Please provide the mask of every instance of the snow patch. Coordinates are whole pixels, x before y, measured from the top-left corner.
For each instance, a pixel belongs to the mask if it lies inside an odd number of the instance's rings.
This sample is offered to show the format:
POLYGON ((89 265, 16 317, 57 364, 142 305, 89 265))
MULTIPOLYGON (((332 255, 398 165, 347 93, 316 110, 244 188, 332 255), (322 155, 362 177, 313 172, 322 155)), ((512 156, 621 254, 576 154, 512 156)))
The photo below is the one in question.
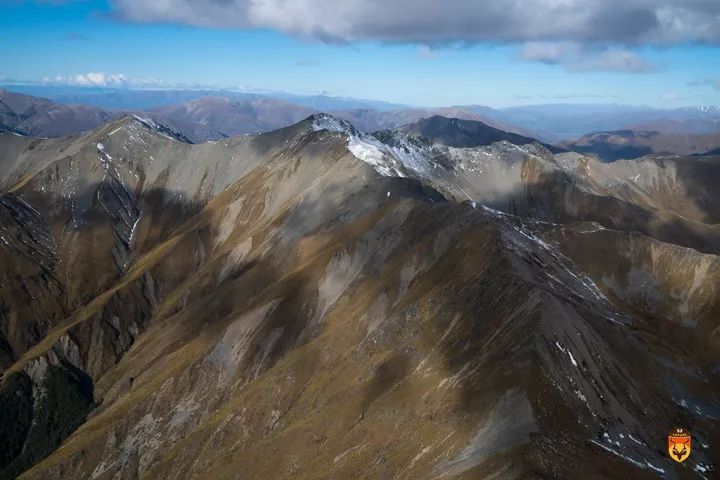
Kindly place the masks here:
POLYGON ((609 452, 640 468, 645 469, 650 469, 655 471, 659 473, 665 473, 665 470, 652 464, 646 460, 642 460, 640 461, 632 458, 608 446, 594 440, 590 440, 592 443, 609 452))
MULTIPOLYGON (((569 356, 569 358, 573 366, 578 367, 578 364, 575 359, 572 353, 569 349, 565 349, 559 342, 560 341, 556 341, 555 343, 558 349, 569 356)), ((607 436, 607 433, 605 433, 605 436, 607 436)))
POLYGON ((348 122, 336 118, 326 114, 318 114, 313 117, 312 127, 314 131, 325 131, 341 133, 348 137, 348 150, 358 159, 372 166, 380 175, 385 176, 405 177, 402 171, 403 162, 394 156, 387 145, 381 142, 373 136, 364 134, 358 131, 348 122))

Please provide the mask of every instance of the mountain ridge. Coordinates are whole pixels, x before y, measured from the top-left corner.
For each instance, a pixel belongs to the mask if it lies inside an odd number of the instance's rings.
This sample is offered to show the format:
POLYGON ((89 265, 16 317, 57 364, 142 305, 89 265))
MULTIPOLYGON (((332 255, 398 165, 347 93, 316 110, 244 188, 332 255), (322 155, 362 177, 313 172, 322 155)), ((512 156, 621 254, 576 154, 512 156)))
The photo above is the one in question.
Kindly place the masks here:
MULTIPOLYGON (((593 132, 627 129, 640 130, 656 130, 666 134, 706 134, 720 132, 720 114, 715 106, 685 107, 669 109, 627 105, 594 103, 582 104, 554 103, 495 108, 478 105, 459 105, 448 107, 422 107, 399 104, 348 99, 344 97, 318 96, 296 96, 280 92, 246 93, 217 90, 142 90, 65 87, 24 87, 16 85, 5 85, 6 89, 21 93, 51 98, 63 104, 87 104, 98 108, 141 111, 192 102, 204 97, 220 96, 241 103, 269 99, 293 104, 298 107, 319 111, 331 112, 355 123, 359 128, 368 132, 396 127, 435 114, 481 121, 496 128, 531 137, 553 144, 574 139, 593 132), (138 102, 114 102, 125 97, 138 97, 138 102), (142 99, 154 96, 158 99, 149 102, 142 99), (107 97, 108 104, 96 100, 107 97)), ((273 129, 288 125, 273 125, 273 129)))
MULTIPOLYGON (((717 327, 720 238, 714 188, 720 174, 708 157, 604 163, 576 153, 553 154, 538 143, 515 145, 507 141, 465 149, 438 144, 397 131, 379 139, 327 114, 316 114, 281 130, 199 144, 183 142, 142 118, 128 116, 77 137, 42 140, 0 134, 0 257, 0 283, 16 286, 0 295, 3 307, 24 315, 0 316, 3 345, 8 344, 0 392, 24 392, 24 400, 50 385, 81 393, 79 378, 91 386, 91 396, 51 394, 46 408, 72 408, 61 430, 39 410, 28 424, 16 422, 26 454, 9 467, 22 478, 133 477, 275 478, 292 475, 304 478, 360 476, 414 478, 425 475, 463 478, 543 475, 571 479, 584 472, 603 478, 678 478, 685 471, 652 446, 679 417, 700 445, 719 441, 715 423, 717 327), (47 449, 36 442, 45 425, 69 435, 47 449), (17 271, 28 272, 25 290, 12 279, 17 271)), ((720 460, 713 449, 698 447, 688 465, 712 471, 720 460)))
POLYGON ((498 129, 486 124, 481 121, 450 118, 438 115, 434 115, 400 127, 395 130, 426 138, 432 142, 439 143, 452 147, 463 148, 483 146, 502 141, 507 141, 516 145, 524 145, 536 142, 541 144, 553 153, 560 153, 564 149, 545 144, 536 139, 498 129))

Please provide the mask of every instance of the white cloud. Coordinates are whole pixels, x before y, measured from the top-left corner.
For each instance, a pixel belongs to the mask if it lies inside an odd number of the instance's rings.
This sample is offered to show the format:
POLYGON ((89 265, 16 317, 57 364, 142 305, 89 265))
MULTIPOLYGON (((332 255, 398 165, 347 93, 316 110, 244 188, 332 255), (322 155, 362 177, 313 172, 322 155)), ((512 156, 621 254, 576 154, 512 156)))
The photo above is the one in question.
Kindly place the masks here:
POLYGON ((169 88, 177 85, 153 79, 144 79, 132 78, 123 74, 115 73, 93 72, 66 75, 48 76, 43 78, 42 83, 50 85, 61 85, 85 87, 105 87, 128 88, 169 88))
POLYGON ((79 86, 112 87, 124 87, 129 85, 129 80, 124 74, 111 74, 100 72, 90 72, 66 76, 45 77, 42 83, 79 86))
POLYGON ((566 70, 577 72, 600 71, 607 71, 629 73, 646 73, 653 70, 654 66, 629 50, 617 48, 589 48, 574 42, 528 42, 520 48, 519 57, 523 60, 540 62, 555 65, 562 65, 566 70))
POLYGON ((568 71, 581 72, 596 70, 637 73, 651 71, 653 66, 632 51, 639 46, 663 46, 691 43, 720 45, 720 0, 551 0, 453 0, 449 1, 423 0, 110 0, 115 14, 128 21, 174 23, 213 28, 268 28, 292 35, 332 42, 372 41, 420 44, 419 56, 432 57, 437 47, 478 43, 520 45, 520 59, 563 65, 568 71))
POLYGON ((687 41, 720 44, 720 2, 713 0, 551 0, 457 0, 441 2, 434 0, 166 0, 159 1, 135 0, 111 0, 116 13, 128 20, 143 22, 167 22, 219 28, 271 28, 290 34, 337 41, 370 40, 417 43, 432 45, 457 42, 508 42, 561 41, 606 45, 673 44, 687 41))
POLYGON ((261 91, 249 85, 231 85, 173 82, 168 82, 151 78, 137 78, 129 77, 123 74, 113 74, 101 72, 89 72, 71 75, 46 76, 42 79, 42 83, 48 85, 66 86, 89 87, 125 88, 136 89, 175 89, 216 90, 224 89, 236 91, 255 92, 261 91))

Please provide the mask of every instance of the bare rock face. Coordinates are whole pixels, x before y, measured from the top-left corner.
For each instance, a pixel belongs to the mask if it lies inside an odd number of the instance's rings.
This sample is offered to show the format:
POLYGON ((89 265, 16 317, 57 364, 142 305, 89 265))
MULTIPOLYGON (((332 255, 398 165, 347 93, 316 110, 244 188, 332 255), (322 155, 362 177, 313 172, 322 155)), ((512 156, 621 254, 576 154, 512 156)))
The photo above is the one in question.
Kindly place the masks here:
POLYGON ((717 357, 720 314, 716 179, 718 164, 700 158, 644 159, 607 165, 577 154, 554 154, 540 144, 513 145, 507 141, 468 149, 443 145, 399 131, 369 136, 328 115, 316 115, 283 130, 195 145, 147 118, 125 117, 79 137, 48 141, 0 134, 0 354, 1 382, 0 476, 43 479, 314 478, 687 478, 690 473, 712 479, 720 459, 714 445, 720 441, 717 357), (667 430, 680 423, 693 433, 693 457, 681 466, 663 452, 667 430))

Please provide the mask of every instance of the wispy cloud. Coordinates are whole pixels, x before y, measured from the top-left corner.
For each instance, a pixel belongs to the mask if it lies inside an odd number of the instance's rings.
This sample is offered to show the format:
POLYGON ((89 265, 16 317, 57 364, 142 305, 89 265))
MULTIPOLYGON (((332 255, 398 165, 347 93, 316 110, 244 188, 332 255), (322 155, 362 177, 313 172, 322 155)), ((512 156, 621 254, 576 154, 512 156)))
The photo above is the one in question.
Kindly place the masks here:
POLYGON ((567 71, 576 72, 605 71, 627 73, 647 73, 655 70, 655 66, 629 50, 617 48, 595 49, 586 47, 576 42, 528 42, 520 49, 519 58, 526 61, 534 61, 554 65, 562 65, 567 71))
POLYGON ((582 48, 579 44, 572 42, 527 42, 522 47, 519 53, 519 57, 523 60, 531 61, 535 61, 548 64, 561 64, 566 62, 571 59, 576 59, 580 57, 582 48))
POLYGON ((690 86, 698 86, 711 87, 717 90, 720 90, 720 78, 707 78, 703 79, 698 79, 693 81, 688 84, 690 86))
POLYGON ((431 60, 437 58, 438 54, 437 50, 427 45, 420 45, 418 48, 418 54, 422 59, 431 60))
POLYGON ((104 87, 127 88, 162 88, 180 86, 153 79, 147 79, 133 78, 121 73, 89 72, 70 75, 45 76, 41 83, 49 85, 59 85, 85 87, 104 87))
POLYGON ((598 55, 578 60, 567 64, 569 70, 582 72, 589 71, 605 71, 629 73, 648 73, 653 71, 657 68, 652 64, 631 51, 620 49, 610 49, 602 52, 598 55))
MULTIPOLYGON (((183 89, 206 90, 226 90, 250 92, 259 92, 263 91, 249 85, 205 84, 199 83, 169 82, 152 78, 136 78, 120 73, 88 72, 79 74, 47 76, 42 79, 41 84, 59 86, 88 87, 113 88, 146 89, 183 89)), ((37 82, 28 81, 21 84, 36 84, 37 82)))
POLYGON ((660 94, 658 97, 660 100, 670 102, 674 102, 687 100, 678 93, 674 91, 668 91, 660 94))

